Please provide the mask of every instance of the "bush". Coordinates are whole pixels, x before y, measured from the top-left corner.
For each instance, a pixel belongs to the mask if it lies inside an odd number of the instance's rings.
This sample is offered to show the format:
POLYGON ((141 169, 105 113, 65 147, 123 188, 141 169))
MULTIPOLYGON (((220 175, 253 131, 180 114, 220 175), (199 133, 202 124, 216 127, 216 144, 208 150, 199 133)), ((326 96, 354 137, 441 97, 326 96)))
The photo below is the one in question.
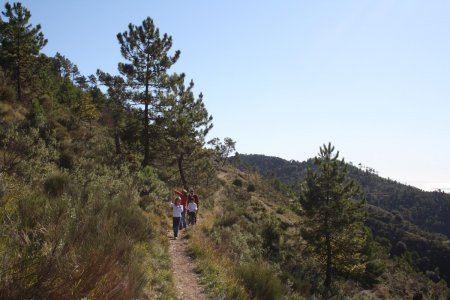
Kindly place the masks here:
POLYGON ((281 231, 278 222, 273 218, 264 224, 261 235, 263 239, 263 248, 267 256, 271 259, 277 259, 279 256, 280 249, 281 231))
POLYGON ((242 281, 246 287, 249 291, 253 298, 258 299, 280 299, 282 292, 282 284, 280 280, 276 275, 271 268, 264 264, 260 262, 255 262, 239 267, 238 272, 242 281))
POLYGON ((233 185, 240 187, 242 187, 242 184, 243 186, 242 180, 238 179, 236 179, 233 181, 233 185))
POLYGON ((394 247, 392 247, 391 251, 391 255, 394 256, 400 256, 408 250, 407 246, 403 241, 399 241, 394 247))
POLYGON ((285 208, 280 206, 280 207, 277 208, 276 211, 278 214, 285 214, 286 213, 286 209, 285 208))
POLYGON ((2 199, 6 192, 6 187, 2 174, 0 174, 0 200, 2 199))
POLYGON ((255 186, 253 184, 249 184, 247 188, 247 192, 255 192, 256 190, 255 186))
POLYGON ((45 180, 44 185, 44 189, 46 193, 50 196, 55 197, 59 196, 66 192, 69 185, 70 179, 68 175, 63 173, 56 173, 52 174, 45 180))
POLYGON ((139 171, 138 176, 139 180, 138 181, 139 186, 138 186, 141 196, 145 196, 149 195, 154 197, 152 198, 162 198, 168 191, 165 185, 159 178, 155 170, 151 166, 146 166, 145 168, 139 171))
POLYGON ((231 226, 236 223, 240 220, 240 216, 244 214, 242 209, 235 206, 230 206, 226 208, 221 218, 216 219, 216 224, 219 226, 227 227, 231 226))
POLYGON ((62 152, 59 159, 59 166, 62 168, 68 169, 72 169, 73 165, 74 158, 73 154, 72 154, 68 152, 62 152))
POLYGON ((375 260, 368 262, 365 269, 365 272, 362 277, 361 280, 363 284, 370 288, 379 283, 380 281, 379 277, 383 274, 386 268, 386 266, 384 262, 380 260, 375 260))

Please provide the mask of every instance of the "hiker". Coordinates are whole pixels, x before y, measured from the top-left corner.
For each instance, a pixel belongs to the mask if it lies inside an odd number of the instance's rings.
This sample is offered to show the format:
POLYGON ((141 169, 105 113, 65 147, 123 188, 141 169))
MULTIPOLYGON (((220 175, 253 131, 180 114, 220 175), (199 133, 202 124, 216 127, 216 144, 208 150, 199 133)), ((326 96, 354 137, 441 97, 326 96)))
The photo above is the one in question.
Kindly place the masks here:
POLYGON ((182 202, 180 202, 183 207, 183 211, 181 215, 180 226, 180 230, 186 228, 186 217, 187 205, 188 199, 187 190, 183 189, 183 191, 181 192, 174 190, 175 193, 180 197, 181 201, 182 202))
POLYGON ((184 211, 182 204, 181 206, 181 201, 180 197, 178 197, 173 201, 175 202, 170 203, 170 205, 173 209, 173 223, 174 239, 177 239, 178 232, 180 223, 181 216, 183 211, 184 211))
POLYGON ((195 203, 197 207, 196 211, 195 224, 196 222, 198 213, 199 205, 199 198, 197 194, 195 194, 193 189, 191 187, 190 192, 188 196, 188 203, 190 199, 192 199, 194 203, 195 203))
POLYGON ((197 205, 192 197, 189 197, 188 200, 187 211, 188 209, 188 223, 189 225, 193 225, 196 224, 196 220, 197 208, 198 210, 197 205))

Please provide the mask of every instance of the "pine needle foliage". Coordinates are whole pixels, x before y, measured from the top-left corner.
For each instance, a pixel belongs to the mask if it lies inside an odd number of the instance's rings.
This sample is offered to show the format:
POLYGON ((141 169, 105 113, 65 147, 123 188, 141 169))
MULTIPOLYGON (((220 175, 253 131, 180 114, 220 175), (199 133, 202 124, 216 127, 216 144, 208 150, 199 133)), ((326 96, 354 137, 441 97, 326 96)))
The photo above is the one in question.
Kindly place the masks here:
POLYGON ((300 200, 307 218, 306 227, 303 231, 303 235, 310 243, 320 263, 324 277, 325 295, 331 291, 332 279, 335 274, 362 274, 365 269, 365 258, 362 251, 367 239, 367 233, 363 224, 365 214, 361 209, 364 201, 359 199, 359 190, 353 181, 349 181, 346 176, 347 168, 344 160, 339 160, 339 152, 334 152, 334 147, 330 143, 320 148, 319 156, 315 158, 316 172, 309 168, 303 185, 300 200))

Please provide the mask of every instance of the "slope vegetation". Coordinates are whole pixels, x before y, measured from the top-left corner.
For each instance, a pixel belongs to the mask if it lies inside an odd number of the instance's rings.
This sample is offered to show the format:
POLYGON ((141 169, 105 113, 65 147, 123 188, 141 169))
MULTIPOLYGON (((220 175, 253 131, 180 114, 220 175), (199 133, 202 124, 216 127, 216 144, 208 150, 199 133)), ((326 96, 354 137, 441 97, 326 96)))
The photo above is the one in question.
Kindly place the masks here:
MULTIPOLYGON (((200 215, 202 222, 189 233, 190 254, 196 259, 197 270, 201 275, 200 280, 206 286, 211 298, 232 299, 307 299, 320 297, 323 279, 319 264, 308 243, 302 236, 302 231, 304 216, 296 198, 285 190, 278 190, 276 185, 262 177, 256 172, 245 172, 229 167, 218 171, 221 187, 207 199, 200 215)), ((415 271, 406 257, 389 257, 389 246, 375 241, 371 247, 378 271, 369 270, 359 278, 338 277, 335 283, 335 294, 337 298, 370 299, 380 298, 391 299, 421 297, 426 298, 445 299, 447 290, 444 282, 435 283, 424 275, 415 271)))
MULTIPOLYGON (((406 247, 411 257, 411 263, 414 269, 424 272, 436 281, 442 278, 450 283, 450 196, 441 192, 425 192, 413 187, 401 184, 392 180, 383 178, 377 175, 373 169, 349 165, 349 177, 355 181, 362 189, 363 194, 368 202, 368 224, 377 238, 390 247, 390 252, 395 252, 395 247, 399 244, 406 247)), ((257 170, 277 186, 281 186, 294 192, 298 192, 307 168, 312 165, 312 160, 304 162, 288 161, 279 158, 260 155, 240 155, 241 168, 251 168, 257 170)))

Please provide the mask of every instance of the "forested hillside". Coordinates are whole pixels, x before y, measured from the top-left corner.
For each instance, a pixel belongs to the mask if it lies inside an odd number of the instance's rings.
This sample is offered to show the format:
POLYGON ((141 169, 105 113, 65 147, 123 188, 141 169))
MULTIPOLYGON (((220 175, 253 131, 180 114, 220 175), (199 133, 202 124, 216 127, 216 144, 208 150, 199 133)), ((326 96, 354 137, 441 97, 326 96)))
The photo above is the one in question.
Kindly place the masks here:
MULTIPOLYGON (((411 251, 413 267, 427 273, 436 280, 442 277, 450 283, 450 195, 440 192, 425 192, 413 187, 404 185, 389 179, 382 178, 376 174, 374 170, 368 168, 349 165, 349 177, 361 186, 363 194, 369 204, 367 208, 369 215, 367 222, 376 237, 389 241, 392 251, 399 245, 404 247, 403 251, 407 250, 411 251)), ((256 169, 280 187, 280 182, 289 190, 298 192, 300 184, 303 180, 308 167, 313 167, 312 160, 306 162, 288 161, 279 158, 260 155, 239 155, 239 160, 243 169, 256 169)))
POLYGON ((214 170, 210 163, 213 152, 204 148, 204 138, 213 123, 200 95, 193 95, 193 81, 186 83, 186 75, 169 73, 170 68, 181 54, 171 49, 172 39, 168 34, 161 35, 149 17, 141 25, 123 24, 124 32, 117 35, 124 61, 118 62, 118 76, 99 71, 89 76, 80 74, 77 65, 61 53, 49 57, 41 52, 47 41, 41 25, 33 25, 30 11, 19 3, 5 3, 0 23, 0 299, 88 299, 174 298, 173 279, 167 248, 168 211, 167 202, 174 187, 194 187, 206 195, 201 186, 214 187, 214 170))

